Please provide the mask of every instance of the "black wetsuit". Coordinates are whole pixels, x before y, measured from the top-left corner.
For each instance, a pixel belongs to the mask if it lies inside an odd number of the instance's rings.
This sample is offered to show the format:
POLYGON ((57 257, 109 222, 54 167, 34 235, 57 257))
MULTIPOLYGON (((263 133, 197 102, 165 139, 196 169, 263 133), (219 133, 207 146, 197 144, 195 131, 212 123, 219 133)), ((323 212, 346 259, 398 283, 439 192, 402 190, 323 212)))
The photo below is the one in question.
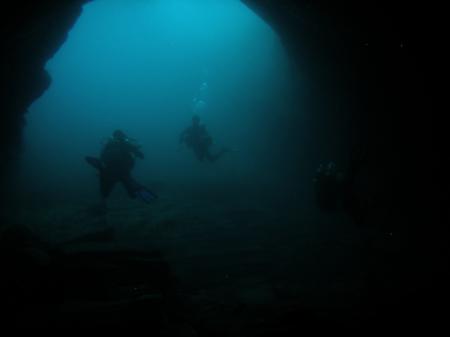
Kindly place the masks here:
POLYGON ((320 209, 327 212, 334 211, 338 210, 340 198, 342 194, 342 184, 338 179, 336 174, 330 173, 321 172, 317 174, 315 179, 316 201, 320 209))
POLYGON ((105 146, 102 151, 100 159, 102 166, 100 172, 100 189, 102 197, 104 198, 108 197, 116 183, 118 182, 122 183, 130 197, 135 199, 136 195, 136 191, 141 187, 131 176, 131 171, 134 166, 135 157, 143 158, 143 155, 137 146, 125 140, 119 140, 111 139, 105 146))
POLYGON ((197 124, 193 124, 182 132, 180 138, 180 143, 184 143, 193 150, 198 160, 201 161, 207 160, 210 162, 214 162, 222 156, 226 152, 225 148, 215 155, 210 152, 210 147, 212 144, 212 139, 209 135, 207 131, 205 126, 197 124))

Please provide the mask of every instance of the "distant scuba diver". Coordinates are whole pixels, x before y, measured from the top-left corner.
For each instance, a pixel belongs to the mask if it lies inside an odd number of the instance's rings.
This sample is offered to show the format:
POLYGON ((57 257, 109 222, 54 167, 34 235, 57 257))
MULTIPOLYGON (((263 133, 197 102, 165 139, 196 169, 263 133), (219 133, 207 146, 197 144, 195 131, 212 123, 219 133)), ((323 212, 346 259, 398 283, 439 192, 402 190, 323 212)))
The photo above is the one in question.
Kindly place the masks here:
POLYGON ((328 212, 334 211, 338 210, 340 198, 342 195, 342 174, 336 170, 336 166, 332 161, 325 167, 324 165, 320 164, 316 172, 316 175, 314 179, 316 197, 316 201, 319 208, 323 211, 328 212))
POLYGON ((207 161, 211 162, 215 162, 227 152, 231 150, 224 148, 216 154, 211 154, 210 148, 213 142, 211 137, 208 133, 205 126, 200 124, 200 118, 195 114, 192 119, 192 125, 188 127, 181 133, 179 141, 181 145, 184 143, 193 150, 195 154, 197 159, 202 162, 206 159, 207 161))
POLYGON ((356 180, 363 167, 367 162, 367 152, 360 152, 350 162, 348 169, 345 173, 338 171, 335 163, 331 162, 325 167, 321 164, 318 168, 314 180, 316 197, 316 201, 319 209, 325 212, 334 212, 340 209, 347 213, 352 219, 356 225, 360 226, 366 224, 369 210, 368 200, 363 199, 357 192, 356 184, 356 180))
POLYGON ((116 130, 103 148, 99 159, 87 156, 85 159, 89 164, 98 170, 100 181, 100 194, 104 203, 117 182, 122 183, 126 190, 130 198, 138 198, 147 203, 157 197, 154 193, 134 180, 131 175, 131 171, 134 166, 135 158, 143 159, 144 156, 140 149, 140 146, 136 144, 127 137, 124 132, 120 130, 116 130))

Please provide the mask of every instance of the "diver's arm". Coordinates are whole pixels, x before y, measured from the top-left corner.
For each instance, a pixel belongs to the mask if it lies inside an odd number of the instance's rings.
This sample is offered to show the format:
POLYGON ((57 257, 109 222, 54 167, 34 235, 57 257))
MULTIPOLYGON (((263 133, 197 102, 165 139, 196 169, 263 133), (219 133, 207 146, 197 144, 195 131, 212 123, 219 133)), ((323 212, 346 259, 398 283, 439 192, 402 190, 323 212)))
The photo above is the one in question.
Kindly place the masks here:
POLYGON ((144 154, 138 149, 135 154, 136 157, 142 159, 144 159, 144 154))
POLYGON ((135 144, 130 142, 127 142, 127 150, 136 157, 140 159, 144 159, 144 155, 142 151, 141 152, 141 147, 139 144, 135 144))
POLYGON ((133 153, 135 157, 142 159, 144 159, 144 156, 143 152, 139 149, 141 148, 137 146, 133 146, 132 150, 132 154, 133 153))

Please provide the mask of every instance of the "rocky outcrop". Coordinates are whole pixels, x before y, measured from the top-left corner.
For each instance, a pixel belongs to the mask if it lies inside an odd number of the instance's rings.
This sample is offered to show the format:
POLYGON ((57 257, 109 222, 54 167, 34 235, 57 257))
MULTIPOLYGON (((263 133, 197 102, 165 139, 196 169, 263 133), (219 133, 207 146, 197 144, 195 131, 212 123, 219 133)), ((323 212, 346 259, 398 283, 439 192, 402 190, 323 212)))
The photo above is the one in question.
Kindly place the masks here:
POLYGON ((278 32, 286 47, 296 61, 301 76, 306 77, 307 93, 300 96, 299 114, 292 116, 292 135, 299 131, 295 126, 302 122, 302 113, 307 110, 310 115, 308 120, 311 130, 306 142, 313 152, 307 158, 297 157, 304 162, 316 162, 330 157, 346 165, 359 150, 367 152, 367 166, 363 169, 367 184, 373 186, 374 197, 389 216, 400 213, 407 217, 414 208, 413 218, 422 217, 426 222, 434 217, 439 196, 432 184, 439 160, 436 156, 437 149, 431 112, 436 103, 433 99, 438 69, 434 52, 437 40, 433 17, 437 9, 401 0, 393 2, 373 1, 295 1, 242 0, 263 18, 278 32))
POLYGON ((44 93, 51 83, 51 78, 44 68, 46 63, 54 54, 64 42, 69 31, 81 13, 83 4, 90 0, 77 0, 61 1, 51 0, 41 1, 22 0, 14 2, 13 6, 6 6, 1 18, 2 24, 1 78, 2 84, 1 96, 0 151, 2 158, 0 173, 3 177, 8 166, 20 152, 20 145, 26 112, 31 103, 44 93))
POLYGON ((27 228, 20 226, 13 226, 0 232, 0 267, 3 276, 0 281, 1 307, 4 314, 2 322, 9 324, 15 329, 24 327, 23 322, 27 322, 26 327, 40 328, 95 327, 107 328, 116 327, 144 327, 151 330, 153 335, 159 336, 164 315, 169 303, 176 308, 174 301, 173 277, 168 264, 160 253, 156 251, 149 252, 128 250, 103 250, 71 252, 64 252, 64 246, 51 244, 44 241, 27 228))

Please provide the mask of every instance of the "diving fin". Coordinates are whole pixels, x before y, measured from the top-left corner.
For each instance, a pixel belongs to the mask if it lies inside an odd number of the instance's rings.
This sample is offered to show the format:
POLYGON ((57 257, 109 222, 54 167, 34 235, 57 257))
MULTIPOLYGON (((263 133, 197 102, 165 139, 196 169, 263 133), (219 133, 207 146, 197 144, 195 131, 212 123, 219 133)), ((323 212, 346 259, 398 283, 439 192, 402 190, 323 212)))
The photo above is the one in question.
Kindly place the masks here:
POLYGON ((149 203, 155 199, 159 198, 158 197, 157 195, 148 189, 144 187, 141 186, 135 193, 137 197, 146 203, 149 203))

